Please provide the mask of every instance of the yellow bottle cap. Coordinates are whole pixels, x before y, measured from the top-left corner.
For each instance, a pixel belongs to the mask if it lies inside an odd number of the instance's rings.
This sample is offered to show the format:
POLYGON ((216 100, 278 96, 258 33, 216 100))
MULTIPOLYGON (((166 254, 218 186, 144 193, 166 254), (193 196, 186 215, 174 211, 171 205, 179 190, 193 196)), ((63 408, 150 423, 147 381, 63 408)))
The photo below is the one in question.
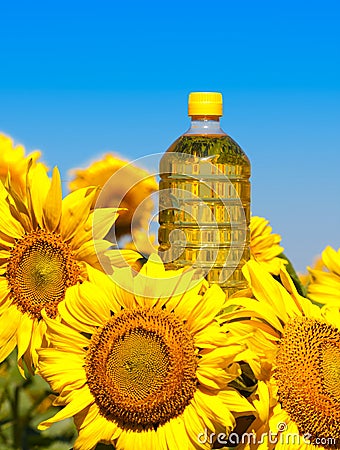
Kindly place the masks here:
POLYGON ((217 92, 192 92, 189 94, 188 107, 188 116, 222 116, 222 94, 217 92))

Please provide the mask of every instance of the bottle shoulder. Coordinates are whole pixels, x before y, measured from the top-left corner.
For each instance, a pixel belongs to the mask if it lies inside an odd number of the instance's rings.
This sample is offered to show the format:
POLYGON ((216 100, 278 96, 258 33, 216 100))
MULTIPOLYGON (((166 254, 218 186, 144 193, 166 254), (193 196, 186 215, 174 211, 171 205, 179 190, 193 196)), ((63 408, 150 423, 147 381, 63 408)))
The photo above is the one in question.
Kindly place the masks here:
POLYGON ((246 154, 239 145, 228 134, 196 134, 198 135, 190 134, 184 134, 174 141, 167 150, 167 152, 174 152, 188 154, 203 158, 214 157, 214 163, 225 164, 241 164, 250 165, 250 162, 246 154))

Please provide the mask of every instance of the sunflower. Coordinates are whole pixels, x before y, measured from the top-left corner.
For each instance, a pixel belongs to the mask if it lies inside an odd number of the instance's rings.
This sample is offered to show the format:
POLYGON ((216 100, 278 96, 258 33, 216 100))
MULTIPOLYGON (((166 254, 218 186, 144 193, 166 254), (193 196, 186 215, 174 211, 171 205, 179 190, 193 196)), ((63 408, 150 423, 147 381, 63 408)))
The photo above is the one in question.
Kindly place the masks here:
POLYGON ((269 221, 263 218, 256 216, 252 216, 250 222, 250 242, 251 258, 257 261, 271 273, 277 275, 279 272, 281 267, 285 264, 285 260, 278 257, 284 250, 281 245, 280 247, 281 235, 272 233, 272 228, 269 224, 269 221))
MULTIPOLYGON (((45 327, 44 323, 41 319, 41 311, 44 307, 49 318, 57 317, 57 306, 63 299, 68 288, 86 279, 88 265, 103 271, 98 256, 109 268, 114 257, 110 252, 106 253, 111 244, 101 239, 97 226, 97 241, 92 241, 92 213, 90 209, 96 192, 94 188, 86 188, 78 190, 62 199, 60 176, 57 168, 53 172, 52 180, 48 177, 43 167, 39 165, 28 170, 27 194, 23 199, 9 186, 7 190, 0 181, 0 361, 4 360, 14 348, 18 346, 18 356, 19 368, 23 371, 22 356, 30 369, 36 367, 36 354, 34 349, 41 346, 45 327)), ((117 209, 96 210, 97 223, 102 222, 102 235, 117 217, 117 209)))
POLYGON ((14 146, 13 140, 8 136, 0 132, 0 181, 5 182, 9 176, 12 184, 16 189, 17 193, 21 196, 26 195, 26 176, 28 164, 38 164, 47 169, 41 162, 37 162, 41 154, 39 151, 35 151, 25 156, 25 148, 21 145, 14 146))
POLYGON ((310 280, 307 289, 308 297, 319 304, 324 304, 330 301, 340 304, 340 249, 337 251, 329 246, 322 252, 321 260, 317 266, 313 268, 308 268, 310 275, 310 280))
POLYGON ((150 195, 158 190, 158 185, 154 177, 149 173, 135 166, 127 161, 121 159, 110 153, 105 155, 102 159, 94 162, 87 169, 75 169, 70 172, 74 174, 74 179, 68 184, 71 191, 80 187, 93 186, 99 186, 102 188, 99 197, 99 202, 101 207, 119 207, 125 209, 125 213, 121 213, 115 224, 115 237, 120 238, 121 236, 131 234, 131 226, 134 229, 147 229, 148 222, 154 206, 153 202, 150 198, 150 195))
POLYGON ((99 272, 90 271, 89 281, 69 289, 64 302, 59 304, 61 323, 46 317, 49 348, 39 349, 39 372, 59 395, 54 404, 65 407, 52 418, 40 424, 41 431, 58 421, 73 416, 79 433, 74 450, 90 450, 99 442, 114 445, 117 450, 122 449, 172 449, 210 448, 218 432, 227 436, 236 423, 232 413, 241 415, 254 411, 249 403, 228 384, 240 374, 238 361, 249 358, 245 345, 227 335, 214 317, 225 304, 225 294, 217 285, 209 287, 204 280, 193 281, 193 271, 166 271, 158 255, 153 255, 134 278, 129 269, 117 269, 114 280, 99 272), (123 290, 120 281, 131 289, 123 290))
MULTIPOLYGON (((309 267, 307 272, 304 273, 300 272, 297 274, 301 284, 306 289, 306 293, 307 291, 308 286, 312 279, 312 277, 310 271, 308 271, 312 268, 309 267)), ((314 270, 324 270, 325 268, 324 264, 322 260, 321 256, 317 256, 314 260, 312 269, 314 270)))
POLYGON ((297 449, 306 450, 317 448, 340 449, 340 318, 339 305, 331 304, 321 309, 305 298, 300 296, 285 269, 281 269, 280 275, 281 283, 277 281, 255 261, 249 261, 244 268, 244 273, 253 293, 253 298, 235 297, 229 301, 237 310, 223 316, 221 320, 231 322, 229 326, 236 337, 255 332, 248 339, 249 348, 258 356, 260 364, 255 370, 261 391, 256 393, 253 404, 258 411, 258 417, 262 419, 261 434, 253 448, 297 449), (260 443, 265 433, 265 445, 260 443), (258 401, 260 395, 262 402, 258 401))

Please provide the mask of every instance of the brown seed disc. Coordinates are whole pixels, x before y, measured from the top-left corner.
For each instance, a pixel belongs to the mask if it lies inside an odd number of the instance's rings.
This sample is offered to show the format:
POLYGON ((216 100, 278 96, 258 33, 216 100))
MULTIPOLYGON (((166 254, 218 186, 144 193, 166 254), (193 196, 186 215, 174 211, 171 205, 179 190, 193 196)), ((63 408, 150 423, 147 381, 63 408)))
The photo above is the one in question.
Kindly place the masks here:
POLYGON ((122 427, 130 429, 147 429, 156 428, 182 413, 193 397, 197 384, 196 372, 197 358, 192 337, 186 327, 175 315, 162 310, 145 308, 139 308, 134 310, 123 310, 108 321, 92 338, 87 354, 85 367, 89 387, 103 416, 118 423, 122 427))
POLYGON ((297 424, 300 434, 310 436, 311 442, 318 443, 322 442, 325 448, 339 448, 340 442, 340 331, 334 327, 318 320, 301 317, 289 321, 285 326, 276 360, 277 367, 273 375, 277 382, 280 402, 291 418, 297 424))
POLYGON ((13 302, 22 313, 28 313, 31 318, 41 319, 41 311, 44 306, 49 317, 54 318, 57 313, 57 305, 64 298, 66 289, 79 281, 80 270, 68 244, 64 242, 59 234, 54 233, 43 230, 38 230, 30 233, 18 240, 12 250, 8 263, 6 274, 13 302))

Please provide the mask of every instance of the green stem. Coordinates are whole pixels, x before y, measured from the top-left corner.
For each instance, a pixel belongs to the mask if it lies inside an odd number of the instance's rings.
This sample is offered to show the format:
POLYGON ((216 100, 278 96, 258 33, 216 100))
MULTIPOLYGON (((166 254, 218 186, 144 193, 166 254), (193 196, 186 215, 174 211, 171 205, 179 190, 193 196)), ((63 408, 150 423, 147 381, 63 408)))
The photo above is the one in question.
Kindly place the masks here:
POLYGON ((307 293, 306 289, 302 284, 291 262, 284 254, 285 253, 281 253, 279 256, 280 258, 285 260, 286 262, 287 260, 286 268, 288 273, 292 279, 293 282, 299 294, 304 297, 307 297, 307 293))
POLYGON ((22 432, 21 428, 19 410, 20 388, 22 386, 17 386, 15 389, 14 394, 14 398, 12 403, 13 421, 13 448, 16 449, 20 449, 21 440, 22 432))

